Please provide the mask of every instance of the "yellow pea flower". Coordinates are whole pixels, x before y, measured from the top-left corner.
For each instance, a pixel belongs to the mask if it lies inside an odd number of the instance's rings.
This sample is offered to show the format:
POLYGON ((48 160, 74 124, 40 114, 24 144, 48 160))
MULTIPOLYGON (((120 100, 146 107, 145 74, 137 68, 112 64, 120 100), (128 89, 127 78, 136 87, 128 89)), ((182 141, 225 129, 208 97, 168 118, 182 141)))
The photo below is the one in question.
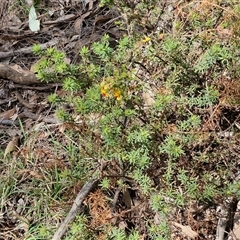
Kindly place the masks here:
POLYGON ((104 97, 110 97, 110 85, 109 84, 105 84, 103 81, 101 84, 101 95, 104 97))
POLYGON ((144 42, 142 43, 146 43, 152 40, 151 39, 150 37, 146 37, 140 41, 144 42))
POLYGON ((115 89, 114 92, 114 96, 119 102, 122 98, 122 94, 121 90, 117 89, 115 89))

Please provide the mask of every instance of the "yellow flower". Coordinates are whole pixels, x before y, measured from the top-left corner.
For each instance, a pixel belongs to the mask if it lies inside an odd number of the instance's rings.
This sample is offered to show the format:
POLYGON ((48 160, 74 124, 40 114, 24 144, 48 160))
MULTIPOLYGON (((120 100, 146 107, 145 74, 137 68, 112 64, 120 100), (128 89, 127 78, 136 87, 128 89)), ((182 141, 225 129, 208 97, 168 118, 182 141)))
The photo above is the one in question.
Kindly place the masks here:
POLYGON ((120 101, 122 98, 122 91, 116 88, 114 88, 114 86, 113 77, 109 77, 107 78, 103 78, 103 80, 100 85, 101 88, 100 89, 101 95, 106 98, 113 98, 113 96, 116 100, 120 101))
POLYGON ((110 85, 109 84, 105 84, 103 81, 101 84, 101 95, 104 97, 109 97, 110 95, 110 85))
POLYGON ((144 42, 142 43, 146 43, 150 41, 152 39, 150 37, 146 37, 140 41, 144 42))
POLYGON ((101 90, 101 94, 103 97, 107 97, 106 98, 110 96, 110 95, 107 91, 103 90, 101 90))
POLYGON ((115 89, 114 92, 114 96, 119 102, 122 98, 121 92, 122 94, 121 90, 117 89, 115 89))

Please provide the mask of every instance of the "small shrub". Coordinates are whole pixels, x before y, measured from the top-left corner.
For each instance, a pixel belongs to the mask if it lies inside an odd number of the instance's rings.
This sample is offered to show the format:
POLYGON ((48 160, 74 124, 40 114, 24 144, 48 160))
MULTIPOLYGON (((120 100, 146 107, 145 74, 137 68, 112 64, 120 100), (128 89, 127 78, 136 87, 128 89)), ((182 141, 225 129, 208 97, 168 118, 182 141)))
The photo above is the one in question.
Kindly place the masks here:
MULTIPOLYGON (((184 16, 178 15, 172 24, 170 32, 151 31, 151 35, 133 32, 133 28, 139 26, 139 21, 144 19, 145 13, 151 12, 150 18, 146 20, 146 27, 154 29, 160 9, 156 9, 157 1, 135 3, 129 8, 130 2, 101 1, 102 5, 109 4, 123 10, 132 19, 128 26, 128 35, 123 36, 114 48, 109 45, 109 35, 104 35, 100 41, 93 44, 91 48, 81 47, 80 54, 82 60, 79 65, 68 64, 64 62, 65 55, 53 47, 43 52, 38 46, 34 46, 33 51, 42 58, 35 66, 38 78, 42 81, 63 81, 63 89, 69 93, 67 97, 49 96, 48 100, 52 103, 59 105, 56 115, 63 120, 78 124, 79 118, 84 125, 84 132, 79 132, 77 137, 81 143, 81 154, 92 158, 92 162, 87 164, 96 167, 96 163, 100 159, 116 163, 119 168, 119 178, 123 176, 132 178, 139 187, 140 194, 151 197, 152 209, 166 217, 172 205, 183 207, 191 200, 213 201, 220 194, 217 183, 211 184, 207 174, 220 163, 216 160, 211 162, 210 158, 215 155, 205 146, 213 142, 217 150, 222 140, 205 130, 207 122, 201 113, 210 108, 215 108, 221 99, 219 90, 215 82, 228 71, 228 75, 235 76, 239 70, 239 57, 236 53, 237 44, 233 36, 222 43, 220 38, 215 34, 208 37, 205 33, 219 26, 214 16, 219 14, 218 7, 216 11, 208 6, 205 14, 208 18, 207 22, 202 20, 204 16, 191 4, 180 6, 182 12, 190 13, 189 18, 183 21, 184 16), (157 172, 157 177, 161 185, 161 192, 154 183, 153 172, 157 172), (67 104, 72 108, 69 112, 61 107, 59 102, 67 104), (210 167, 200 168, 203 161, 210 167), (140 14, 135 16, 134 9, 140 14)), ((167 239, 169 232, 166 220, 158 225, 150 224, 149 233, 153 239, 167 239)), ((127 239, 125 232, 114 227, 110 235, 110 239, 127 239)), ((237 186, 228 179, 226 192, 235 195, 237 186)), ((110 179, 104 177, 100 185, 104 189, 109 188, 110 179)), ((236 22, 230 23, 228 19, 224 19, 225 23, 237 29, 236 22)), ((216 169, 216 175, 220 178, 224 178, 221 170, 216 169)), ((138 233, 133 233, 129 239, 138 239, 138 233)))

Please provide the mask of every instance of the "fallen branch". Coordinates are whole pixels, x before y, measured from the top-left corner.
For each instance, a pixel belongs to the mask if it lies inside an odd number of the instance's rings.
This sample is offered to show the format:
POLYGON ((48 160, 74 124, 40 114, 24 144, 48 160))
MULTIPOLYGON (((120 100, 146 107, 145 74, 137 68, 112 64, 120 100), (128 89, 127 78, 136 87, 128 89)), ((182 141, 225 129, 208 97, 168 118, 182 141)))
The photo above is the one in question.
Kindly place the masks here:
POLYGON ((83 201, 88 195, 97 185, 99 180, 98 179, 94 179, 87 182, 82 188, 78 194, 74 202, 70 211, 65 219, 53 236, 52 240, 60 240, 68 229, 69 225, 73 220, 78 213, 82 205, 83 201))
MULTIPOLYGON (((5 52, 0 52, 0 59, 4 59, 10 57, 17 56, 15 55, 29 54, 33 52, 32 49, 32 45, 31 47, 27 47, 15 50, 13 50, 5 52)), ((56 45, 58 42, 58 40, 57 39, 53 39, 48 42, 43 44, 39 44, 41 47, 41 49, 45 49, 52 46, 56 45)))
POLYGON ((63 85, 60 83, 45 83, 44 86, 32 86, 19 84, 9 85, 9 89, 23 89, 32 90, 43 91, 52 90, 50 89, 60 87, 63 85))
POLYGON ((24 116, 24 117, 32 119, 36 121, 42 121, 46 123, 53 124, 60 124, 61 122, 61 121, 53 117, 45 117, 40 114, 35 114, 31 112, 26 109, 24 109, 24 111, 18 116, 20 117, 24 116))
POLYGON ((15 83, 28 85, 29 84, 40 84, 41 82, 36 78, 35 74, 29 71, 26 71, 21 69, 16 66, 18 65, 10 66, 5 64, 1 64, 0 62, 0 78, 1 78, 12 81, 15 83))

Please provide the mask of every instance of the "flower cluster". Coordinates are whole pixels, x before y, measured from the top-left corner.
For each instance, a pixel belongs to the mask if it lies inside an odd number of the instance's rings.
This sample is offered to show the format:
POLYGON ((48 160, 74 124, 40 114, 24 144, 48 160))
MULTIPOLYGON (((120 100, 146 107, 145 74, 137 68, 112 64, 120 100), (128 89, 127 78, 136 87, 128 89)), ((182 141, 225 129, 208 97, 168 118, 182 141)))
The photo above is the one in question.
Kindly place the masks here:
POLYGON ((114 98, 119 101, 122 100, 122 91, 118 88, 114 86, 114 84, 113 77, 107 77, 109 78, 104 78, 102 82, 101 83, 101 95, 105 98, 114 98))

